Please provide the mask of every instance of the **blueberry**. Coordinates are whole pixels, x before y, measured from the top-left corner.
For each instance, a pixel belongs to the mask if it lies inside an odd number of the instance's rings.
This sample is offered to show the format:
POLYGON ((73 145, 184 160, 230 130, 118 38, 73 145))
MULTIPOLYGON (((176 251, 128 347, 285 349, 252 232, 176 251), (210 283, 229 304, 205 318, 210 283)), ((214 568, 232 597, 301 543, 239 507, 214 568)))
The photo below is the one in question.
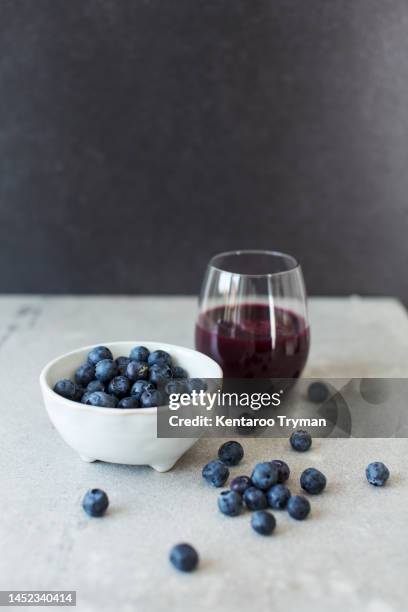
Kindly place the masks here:
POLYGON ((76 384, 86 387, 95 377, 95 367, 89 363, 85 363, 78 367, 75 373, 75 380, 76 384))
POLYGON ((115 363, 116 363, 119 375, 126 375, 126 370, 128 365, 131 360, 129 357, 123 356, 121 356, 115 359, 115 363))
POLYGON ((90 392, 91 393, 95 391, 105 391, 106 389, 105 385, 100 381, 98 380, 93 380, 87 385, 86 390, 86 392, 90 392))
POLYGON ((228 441, 221 446, 218 451, 218 458, 225 464, 229 466, 233 466, 238 464, 244 456, 244 451, 242 446, 239 442, 233 441, 228 441))
POLYGON ((115 408, 117 405, 117 399, 115 396, 102 392, 97 391, 90 394, 87 398, 85 404, 89 405, 101 407, 115 408))
POLYGON ((235 491, 229 490, 220 493, 218 500, 218 507, 221 512, 226 515, 231 516, 237 516, 241 513, 242 507, 242 498, 240 494, 235 491))
POLYGON ((140 403, 139 399, 135 396, 128 396, 130 397, 125 397, 120 400, 117 407, 127 409, 138 408, 140 407, 140 403))
POLYGON ((181 379, 173 379, 169 381, 168 381, 165 386, 165 393, 168 395, 175 394, 179 395, 184 393, 186 392, 186 388, 185 381, 181 379))
POLYGON ((97 489, 90 489, 84 496, 82 504, 83 508, 87 514, 93 517, 100 517, 104 514, 107 509, 109 504, 109 500, 107 494, 103 490, 97 489))
POLYGON ((233 490, 242 495, 243 495, 246 490, 252 486, 252 482, 251 479, 247 476, 243 475, 241 476, 235 477, 231 482, 230 486, 231 490, 233 490))
POLYGON ((187 378, 187 373, 185 369, 179 366, 173 366, 172 370, 172 374, 173 378, 179 379, 183 379, 187 378))
POLYGON ((110 359, 105 359, 100 361, 96 364, 95 373, 96 378, 100 381, 107 384, 110 380, 116 376, 118 371, 116 363, 110 359))
POLYGON ((166 365, 170 366, 171 362, 171 356, 166 351, 162 350, 156 350, 152 352, 151 352, 148 357, 148 362, 149 366, 158 365, 166 365))
POLYGON ((265 462, 263 463, 258 463, 255 467, 251 476, 251 480, 256 487, 265 491, 278 482, 278 471, 277 467, 270 462, 265 462))
POLYGON ((287 508, 290 516, 297 520, 303 520, 307 517, 310 512, 310 504, 308 500, 304 497, 299 495, 295 495, 290 497, 288 501, 287 508))
POLYGON ((188 393, 192 393, 194 391, 198 392, 202 391, 206 391, 208 387, 207 382, 199 378, 189 378, 191 379, 187 379, 186 384, 188 393))
POLYGON ((251 518, 251 525, 254 530, 258 533, 262 535, 270 535, 274 530, 276 526, 276 521, 274 516, 269 512, 262 510, 254 513, 251 518))
POLYGON ((58 380, 54 386, 53 390, 58 394, 67 399, 74 401, 76 401, 77 393, 78 392, 76 384, 70 380, 66 379, 58 380))
POLYGON ((147 408, 161 406, 165 404, 164 396, 160 391, 156 389, 146 390, 141 394, 140 400, 140 404, 142 408, 147 408))
POLYGON ((366 471, 366 475, 367 481, 371 484, 375 486, 384 486, 390 475, 389 469, 381 462, 372 462, 367 466, 366 471))
POLYGON ((130 355, 130 359, 136 361, 143 362, 147 362, 150 353, 148 349, 146 347, 142 346, 136 346, 131 350, 130 355))
POLYGON ((322 492, 326 486, 326 478, 323 473, 318 470, 314 468, 308 468, 301 473, 300 481, 301 487, 307 492, 311 494, 318 494, 322 492))
POLYGON ((269 489, 266 494, 268 503, 269 506, 274 509, 284 509, 287 505, 288 501, 291 496, 291 492, 285 485, 281 484, 276 484, 269 489))
POLYGON ((88 391, 86 390, 82 396, 80 402, 83 404, 87 404, 87 402, 90 396, 92 395, 93 391, 88 391))
POLYGON ((213 460, 204 466, 202 473, 203 478, 210 484, 216 487, 220 487, 224 485, 227 480, 229 476, 229 470, 221 461, 217 460, 213 460))
POLYGON ((289 440, 291 445, 293 449, 299 452, 304 452, 310 449, 312 442, 312 438, 310 434, 306 431, 302 430, 299 430, 292 433, 289 440))
POLYGON ((265 493, 259 489, 253 486, 251 486, 244 491, 243 498, 246 505, 249 510, 259 510, 263 509, 267 507, 267 499, 265 493))
POLYGON ((150 370, 150 381, 158 385, 162 385, 166 384, 168 380, 172 378, 172 372, 170 366, 166 365, 153 365, 150 370))
POLYGON ((124 376, 117 376, 111 380, 108 387, 108 392, 113 395, 120 399, 128 396, 130 392, 131 384, 128 378, 124 376))
POLYGON ((175 546, 171 549, 169 557, 170 561, 177 570, 185 572, 190 572, 196 569, 199 561, 199 557, 195 549, 190 545, 186 543, 182 543, 175 546))
POLYGON ((134 382, 137 380, 147 380, 149 376, 149 369, 148 365, 144 362, 134 361, 133 360, 129 362, 126 371, 126 375, 130 381, 134 382))
POLYGON ((133 385, 131 389, 131 395, 136 397, 136 398, 140 400, 141 394, 142 396, 143 391, 151 391, 156 389, 155 385, 152 383, 148 381, 144 380, 137 380, 133 385))
POLYGON ((308 398, 311 402, 318 403, 323 403, 327 399, 329 395, 329 390, 325 383, 319 382, 314 382, 309 385, 307 392, 308 398))
POLYGON ((87 361, 92 364, 95 365, 102 360, 108 359, 113 360, 113 356, 111 352, 107 347, 102 346, 98 346, 91 350, 87 357, 87 361))
POLYGON ((290 473, 290 469, 289 467, 284 461, 280 460, 272 460, 271 462, 278 470, 278 483, 282 483, 286 482, 289 478, 290 473))

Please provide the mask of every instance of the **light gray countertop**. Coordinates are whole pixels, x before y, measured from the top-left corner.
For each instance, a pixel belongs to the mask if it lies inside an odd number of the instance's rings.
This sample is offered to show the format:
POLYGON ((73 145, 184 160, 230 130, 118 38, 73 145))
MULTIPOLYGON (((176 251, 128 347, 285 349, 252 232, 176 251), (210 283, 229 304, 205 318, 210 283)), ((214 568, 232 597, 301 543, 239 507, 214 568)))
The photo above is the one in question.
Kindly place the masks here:
MULTIPOLYGON (((298 492, 298 475, 310 464, 323 470, 329 479, 326 492, 312 501, 312 515, 302 524, 277 511, 277 532, 270 538, 259 537, 249 528, 249 513, 233 519, 222 516, 216 509, 217 490, 207 487, 200 476, 202 465, 215 456, 220 440, 200 440, 169 473, 159 474, 149 468, 82 462, 51 426, 42 403, 38 382, 39 371, 48 360, 79 346, 106 341, 142 338, 192 346, 196 303, 194 298, 64 297, 0 297, 1 444, 0 589, 76 589, 79 611, 136 612, 211 610, 235 612, 239 609, 314 612, 401 612, 407 610, 408 524, 408 441, 404 439, 372 440, 316 440, 307 456, 291 451, 286 440, 268 439, 244 440, 245 459, 232 473, 248 473, 255 462, 280 457, 292 466, 291 489, 298 492), (169 547, 180 541, 193 542, 201 556, 200 570, 190 575, 179 575, 167 562, 169 547), (106 490, 112 503, 104 519, 87 519, 79 505, 86 489, 97 486, 106 490), (391 478, 384 490, 371 487, 365 482, 364 467, 372 460, 383 460, 390 468, 391 478)), ((310 299, 312 347, 306 374, 312 376, 408 376, 408 319, 404 308, 395 299, 310 299)))

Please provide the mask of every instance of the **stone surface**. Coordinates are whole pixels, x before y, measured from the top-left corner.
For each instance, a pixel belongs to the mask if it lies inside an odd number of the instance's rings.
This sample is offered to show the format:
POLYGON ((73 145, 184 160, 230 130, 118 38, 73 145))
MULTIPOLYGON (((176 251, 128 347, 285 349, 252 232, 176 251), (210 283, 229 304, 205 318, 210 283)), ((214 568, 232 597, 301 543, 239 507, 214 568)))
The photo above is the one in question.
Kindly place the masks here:
MULTIPOLYGON (((168 473, 160 474, 149 468, 83 462, 61 439, 49 422, 39 393, 38 376, 42 365, 59 354, 88 343, 127 339, 148 339, 192 345, 196 303, 193 298, 61 298, 25 297, 0 297, 0 351, 2 414, 0 429, 2 434, 0 539, 1 545, 0 567, 1 589, 76 589, 79 612, 104 612, 220 610, 231 612, 248 607, 273 611, 402 612, 406 609, 406 568, 408 563, 407 506, 408 441, 404 439, 376 440, 316 440, 307 456, 292 452, 286 440, 244 440, 245 458, 241 465, 231 469, 231 477, 249 472, 256 461, 279 457, 288 462, 292 471, 288 486, 295 492, 300 492, 298 481, 302 469, 313 465, 326 474, 329 483, 323 495, 311 499, 313 513, 302 525, 276 510, 277 530, 269 539, 257 536, 250 527, 250 513, 232 519, 221 515, 216 508, 217 490, 207 486, 200 476, 201 466, 215 456, 221 440, 201 440, 168 473), (177 574, 167 560, 170 547, 180 541, 192 542, 201 556, 200 570, 189 576, 177 574), (90 486, 106 489, 111 503, 106 517, 91 520, 81 511, 81 497, 90 486), (385 461, 392 474, 388 485, 380 490, 367 485, 363 468, 373 460, 385 461)), ((312 348, 307 373, 314 376, 407 376, 408 320, 402 305, 392 299, 356 299, 311 299, 312 348)))

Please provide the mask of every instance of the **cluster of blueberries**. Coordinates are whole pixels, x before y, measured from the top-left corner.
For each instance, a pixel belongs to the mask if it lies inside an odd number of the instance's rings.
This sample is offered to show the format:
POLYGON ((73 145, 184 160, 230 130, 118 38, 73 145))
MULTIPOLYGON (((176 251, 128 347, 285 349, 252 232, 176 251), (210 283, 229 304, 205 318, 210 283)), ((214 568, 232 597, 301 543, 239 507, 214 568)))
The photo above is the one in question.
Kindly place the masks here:
POLYGON ((206 382, 197 378, 188 378, 187 372, 181 367, 173 364, 170 354, 163 350, 157 350, 150 352, 145 346, 135 346, 128 357, 122 355, 114 359, 109 347, 97 346, 89 352, 86 362, 78 367, 75 373, 74 380, 64 379, 57 381, 54 387, 55 392, 67 399, 94 406, 113 408, 149 408, 166 404, 167 398, 170 394, 177 394, 198 392, 207 388, 206 382))
MULTIPOLYGON (((286 509, 291 517, 297 520, 303 520, 309 515, 311 507, 308 499, 301 495, 292 495, 288 487, 284 484, 289 479, 290 471, 289 467, 283 460, 275 460, 256 464, 250 478, 245 475, 235 477, 231 482, 229 490, 222 491, 218 499, 218 509, 227 516, 236 516, 241 513, 244 505, 253 512, 251 520, 252 529, 262 535, 271 535, 276 526, 276 520, 273 514, 265 509, 269 507, 276 510, 286 509)), ((243 459, 244 451, 240 443, 233 441, 228 441, 219 448, 217 460, 210 461, 203 469, 202 474, 206 481, 213 486, 222 487, 229 478, 229 467, 237 465, 243 459)), ((170 561, 179 571, 190 572, 197 567, 199 559, 197 551, 190 544, 182 543, 173 547, 170 553, 170 561)), ((300 479, 301 488, 308 494, 317 495, 325 489, 327 480, 323 473, 315 468, 307 468, 302 473, 300 479)), ((384 486, 390 475, 387 467, 381 462, 373 462, 366 467, 366 477, 369 483, 375 486, 384 486)), ((293 449, 299 452, 306 452, 312 446, 312 438, 308 432, 301 430, 292 433, 289 441, 293 449)))
MULTIPOLYGON (((265 509, 269 507, 273 509, 287 509, 291 517, 297 520, 304 520, 310 512, 310 504, 307 498, 301 495, 292 496, 290 490, 285 484, 290 474, 290 468, 283 460, 276 460, 258 463, 250 476, 238 476, 232 480, 229 490, 221 492, 218 501, 219 510, 224 514, 230 516, 236 516, 241 513, 244 505, 250 510, 255 512, 252 517, 251 524, 254 530, 263 535, 270 535, 276 527, 275 517, 265 509)), ((218 452, 218 460, 211 461, 203 468, 202 475, 208 483, 216 487, 222 487, 230 476, 228 467, 237 465, 243 457, 244 452, 240 442, 231 441, 222 445, 218 452)), ((326 478, 323 473, 315 468, 307 468, 301 475, 300 482, 302 489, 311 494, 320 494, 326 486, 326 478)), ((312 443, 312 438, 308 432, 300 430, 293 433, 290 439, 290 443, 293 449, 302 452, 308 451, 312 443)))

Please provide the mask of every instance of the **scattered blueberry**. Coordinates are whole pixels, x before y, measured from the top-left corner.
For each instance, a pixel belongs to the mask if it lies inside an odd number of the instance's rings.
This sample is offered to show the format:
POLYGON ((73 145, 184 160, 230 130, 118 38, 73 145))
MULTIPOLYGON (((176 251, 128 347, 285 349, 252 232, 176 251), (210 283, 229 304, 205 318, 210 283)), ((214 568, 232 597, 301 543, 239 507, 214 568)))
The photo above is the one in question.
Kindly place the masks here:
POLYGON ((84 496, 82 504, 83 508, 87 514, 93 517, 100 517, 104 514, 107 509, 109 504, 109 500, 107 494, 103 490, 97 489, 90 489, 84 496))
POLYGON ((247 476, 243 475, 241 476, 235 477, 231 482, 230 486, 231 490, 233 490, 242 495, 243 495, 246 490, 250 487, 253 486, 251 479, 247 476))
POLYGON ((218 458, 225 464, 229 466, 234 466, 238 464, 242 459, 244 455, 244 451, 242 446, 239 442, 233 441, 229 441, 220 446, 218 453, 218 458))
POLYGON ((282 483, 286 482, 289 478, 290 473, 290 469, 289 467, 284 461, 280 460, 272 460, 271 463, 277 468, 278 472, 278 483, 282 483))
POLYGON ((146 390, 141 394, 140 400, 140 404, 142 408, 147 408, 161 406, 165 404, 164 397, 160 391, 156 389, 146 390))
POLYGON ((310 504, 308 500, 304 497, 299 495, 295 495, 290 497, 288 501, 287 508, 290 516, 297 520, 303 520, 307 517, 310 512, 310 504))
POLYGON ((101 381, 97 380, 92 380, 87 386, 86 388, 86 392, 103 391, 105 391, 105 386, 101 381))
POLYGON ((129 379, 125 376, 117 376, 111 380, 108 387, 108 392, 113 395, 120 399, 129 396, 131 385, 129 379))
POLYGON ((179 395, 185 393, 186 393, 186 388, 185 381, 182 379, 171 379, 166 383, 165 388, 165 393, 168 395, 175 394, 179 395))
POLYGON ((86 390, 82 396, 80 400, 80 401, 82 404, 86 404, 89 397, 92 395, 93 391, 88 391, 86 390))
POLYGON ((195 549, 190 545, 186 543, 182 543, 175 546, 171 549, 169 558, 174 567, 180 571, 186 572, 190 572, 196 569, 199 561, 199 557, 195 549))
POLYGON ((268 503, 271 508, 276 509, 282 509, 286 508, 288 501, 291 496, 291 492, 285 485, 281 484, 276 484, 269 489, 266 494, 268 503))
POLYGON ((307 393, 308 397, 311 402, 318 403, 323 403, 328 398, 329 394, 329 390, 326 384, 319 382, 314 382, 309 385, 307 393))
POLYGON ((75 373, 75 383, 82 386, 86 387, 95 377, 95 367, 89 363, 85 363, 78 368, 75 373))
POLYGON ((304 452, 310 449, 312 442, 312 438, 309 432, 303 430, 299 430, 292 433, 290 437, 290 443, 293 449, 299 452, 304 452))
POLYGON ((274 530, 276 526, 276 521, 274 516, 269 512, 262 510, 254 513, 251 518, 251 525, 254 530, 258 533, 262 535, 270 535, 274 530))
POLYGON ((148 381, 144 380, 137 380, 133 385, 131 389, 131 395, 136 397, 136 398, 140 400, 141 394, 142 396, 143 391, 151 391, 156 389, 155 385, 152 383, 148 381))
POLYGON ((179 366, 173 366, 172 371, 173 378, 178 379, 183 379, 187 378, 187 373, 185 369, 179 366))
POLYGON ((300 481, 301 487, 307 492, 311 494, 318 494, 322 492, 326 486, 326 478, 323 473, 318 470, 314 468, 308 468, 301 473, 300 481))
POLYGON ((241 513, 242 507, 242 498, 240 494, 235 491, 231 490, 227 490, 220 493, 218 500, 218 506, 220 511, 224 514, 230 516, 237 516, 241 513))
POLYGON ((118 399, 114 396, 103 392, 97 391, 90 394, 87 398, 85 404, 100 407, 116 408, 118 399))
POLYGON ((116 363, 111 359, 105 359, 100 361, 96 364, 95 371, 95 375, 98 380, 104 383, 108 383, 110 380, 116 376, 118 371, 116 363))
POLYGON ((372 462, 367 466, 366 471, 366 475, 367 481, 371 484, 375 486, 384 486, 390 475, 389 469, 381 462, 372 462))
POLYGON ((99 361, 107 359, 113 360, 113 356, 111 352, 107 347, 102 346, 98 346, 93 349, 89 352, 87 359, 90 364, 96 365, 99 361))
POLYGON ((277 467, 270 462, 263 462, 256 465, 251 476, 251 480, 256 487, 265 491, 278 482, 278 471, 277 467))
POLYGON ((162 350, 156 350, 152 352, 151 352, 148 357, 148 364, 149 366, 158 365, 168 365, 168 367, 171 363, 171 356, 166 351, 162 350))
POLYGON ((133 360, 141 362, 147 362, 150 353, 148 349, 146 347, 142 346, 137 346, 132 349, 130 353, 130 359, 133 360))
POLYGON ((126 370, 129 363, 131 361, 129 357, 123 356, 121 356, 117 358, 116 357, 115 362, 117 366, 119 375, 126 375, 126 370))
POLYGON ((261 510, 267 507, 267 499, 265 493, 259 489, 253 486, 251 486, 244 491, 243 498, 246 505, 249 510, 261 510))
POLYGON ((227 480, 229 476, 229 470, 221 461, 217 460, 213 460, 204 466, 202 473, 203 478, 210 484, 216 487, 220 487, 224 485, 227 480))
POLYGON ((194 391, 198 392, 202 391, 206 391, 208 387, 207 382, 199 378, 191 378, 186 381, 186 384, 188 392, 191 393, 194 391))
POLYGON ((157 385, 163 385, 167 383, 167 381, 171 379, 172 373, 170 366, 157 364, 150 367, 150 381, 157 385))
POLYGON ((137 380, 147 380, 149 376, 149 369, 148 364, 144 362, 131 360, 128 365, 126 371, 126 376, 131 382, 135 382, 137 380))
POLYGON ((77 392, 77 387, 75 383, 70 380, 66 379, 62 379, 57 382, 54 386, 53 390, 58 394, 67 399, 75 401, 75 399, 77 392))
POLYGON ((135 396, 128 396, 130 397, 125 397, 120 400, 117 407, 127 409, 138 408, 140 407, 140 403, 139 399, 135 396))

